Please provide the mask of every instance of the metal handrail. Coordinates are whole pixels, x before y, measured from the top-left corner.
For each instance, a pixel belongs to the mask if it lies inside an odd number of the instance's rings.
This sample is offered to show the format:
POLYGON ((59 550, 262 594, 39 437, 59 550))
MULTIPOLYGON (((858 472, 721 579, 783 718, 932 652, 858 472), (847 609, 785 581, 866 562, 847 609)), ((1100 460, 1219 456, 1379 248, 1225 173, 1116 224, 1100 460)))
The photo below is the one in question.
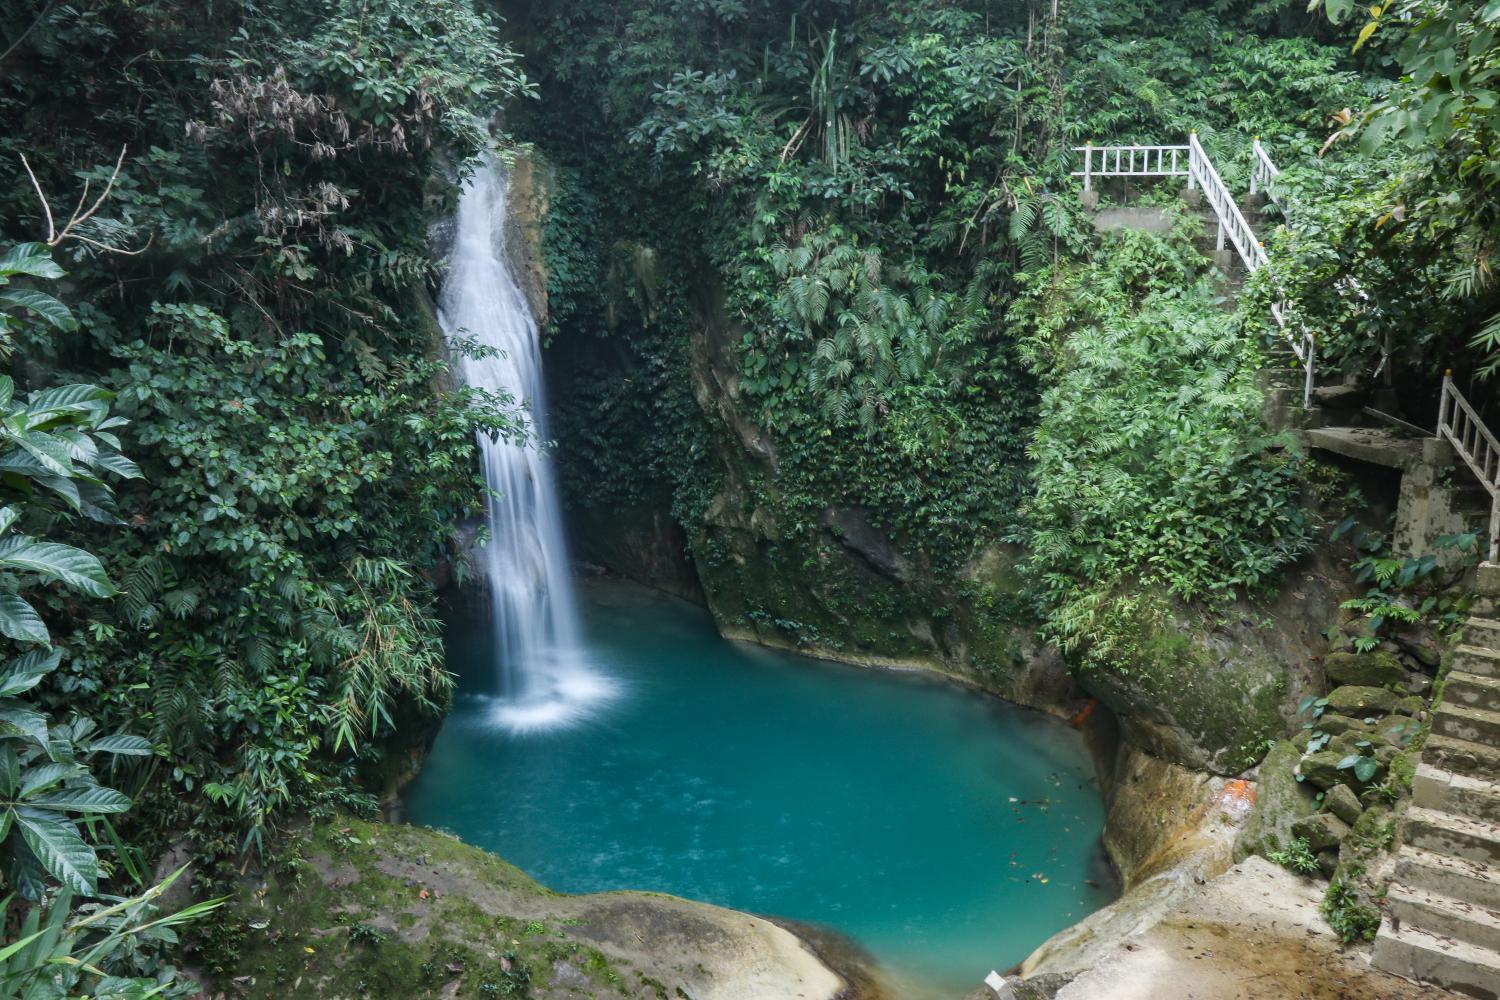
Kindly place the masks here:
POLYGON ((1473 408, 1455 386, 1450 373, 1444 373, 1437 430, 1438 439, 1446 439, 1480 481, 1491 497, 1489 562, 1500 560, 1500 443, 1485 425, 1473 408))
MULTIPOLYGON (((1117 145, 1095 146, 1091 142, 1074 150, 1083 154, 1083 169, 1071 173, 1082 178, 1085 192, 1091 190, 1094 177, 1138 176, 1155 177, 1187 176, 1190 189, 1201 188, 1214 212, 1217 223, 1216 249, 1222 251, 1227 237, 1248 272, 1253 273, 1268 263, 1267 254, 1200 142, 1194 129, 1187 145, 1117 145), (1187 152, 1185 165, 1179 157, 1187 152)), ((1315 336, 1304 328, 1299 334, 1290 327, 1287 303, 1272 303, 1270 310, 1273 320, 1304 370, 1304 407, 1310 407, 1315 374, 1315 336)), ((1262 176, 1273 178, 1280 173, 1256 138, 1254 144, 1255 164, 1252 168, 1252 193, 1256 184, 1256 171, 1262 171, 1262 176)))
POLYGON ((1281 172, 1272 160, 1257 135, 1252 142, 1252 161, 1250 181, 1250 194, 1264 193, 1274 202, 1279 203, 1279 198, 1273 189, 1272 184, 1281 172))
POLYGON ((1253 273, 1267 262, 1266 254, 1229 190, 1193 132, 1190 136, 1189 184, 1200 186, 1214 211, 1218 221, 1217 249, 1223 251, 1226 233, 1248 272, 1253 273))
POLYGON ((1088 144, 1074 149, 1084 154, 1084 168, 1071 174, 1083 178, 1084 191, 1091 190, 1093 176, 1136 176, 1159 177, 1187 175, 1188 169, 1184 161, 1191 148, 1185 145, 1130 145, 1096 146, 1088 144), (1154 153, 1155 165, 1151 162, 1154 153), (1093 166, 1098 159, 1098 167, 1093 166))

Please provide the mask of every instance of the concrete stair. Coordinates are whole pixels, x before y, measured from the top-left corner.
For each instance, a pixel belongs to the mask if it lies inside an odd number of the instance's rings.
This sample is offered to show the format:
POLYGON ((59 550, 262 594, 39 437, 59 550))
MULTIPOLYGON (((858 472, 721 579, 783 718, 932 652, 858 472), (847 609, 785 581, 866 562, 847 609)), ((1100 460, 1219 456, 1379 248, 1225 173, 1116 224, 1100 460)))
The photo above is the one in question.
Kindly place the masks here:
POLYGON ((1500 780, 1500 619, 1473 617, 1465 625, 1460 643, 1450 655, 1441 704, 1433 711, 1432 730, 1415 773, 1412 801, 1402 822, 1402 843, 1371 961, 1377 968, 1483 1000, 1500 1000, 1500 780))
POLYGON ((1378 968, 1422 982, 1439 985, 1450 990, 1483 1000, 1494 1000, 1500 996, 1500 953, 1445 936, 1428 932, 1416 926, 1393 926, 1388 919, 1377 936, 1371 963, 1378 968))
POLYGON ((1491 712, 1500 711, 1500 678, 1471 673, 1454 669, 1448 674, 1444 689, 1444 702, 1456 706, 1479 709, 1491 712))

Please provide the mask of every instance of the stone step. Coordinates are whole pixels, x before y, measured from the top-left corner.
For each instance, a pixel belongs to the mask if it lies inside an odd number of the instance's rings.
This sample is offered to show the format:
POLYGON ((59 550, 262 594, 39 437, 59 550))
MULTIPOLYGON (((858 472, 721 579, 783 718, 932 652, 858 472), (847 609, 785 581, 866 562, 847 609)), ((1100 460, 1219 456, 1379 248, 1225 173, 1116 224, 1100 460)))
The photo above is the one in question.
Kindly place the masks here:
POLYGON ((1428 851, 1405 845, 1397 856, 1394 876, 1396 880, 1411 888, 1428 890, 1459 900, 1485 907, 1500 910, 1500 872, 1481 864, 1428 851))
POLYGON ((1403 927, 1412 927, 1491 950, 1500 950, 1500 913, 1429 890, 1413 888, 1399 883, 1391 883, 1387 896, 1387 911, 1403 927))
POLYGON ((1429 737, 1422 750, 1422 761, 1435 767, 1456 773, 1484 778, 1500 774, 1500 748, 1480 743, 1476 743, 1433 732, 1429 737))
POLYGON ((1476 617, 1472 617, 1467 620, 1463 630, 1463 640, 1465 644, 1478 646, 1491 649, 1500 649, 1500 620, 1476 617))
POLYGON ((1434 712, 1432 732, 1478 743, 1500 746, 1500 712, 1489 711, 1452 704, 1445 700, 1434 712))
POLYGON ((1500 678, 1483 676, 1456 669, 1452 669, 1448 675, 1443 691, 1443 703, 1482 709, 1488 711, 1500 711, 1500 678))
POLYGON ((1391 973, 1485 1000, 1500 997, 1500 953, 1426 932, 1414 927, 1394 927, 1387 918, 1378 933, 1371 960, 1374 966, 1391 973))
POLYGON ((1404 822, 1405 842, 1417 848, 1489 865, 1500 865, 1500 825, 1414 805, 1407 812, 1404 822))
POLYGON ((1452 657, 1452 669, 1475 675, 1500 679, 1500 651, 1467 644, 1461 644, 1455 648, 1452 657))
POLYGON ((1456 773, 1424 762, 1418 763, 1413 784, 1413 803, 1420 807, 1467 817, 1485 822, 1500 823, 1500 785, 1486 778, 1456 773))

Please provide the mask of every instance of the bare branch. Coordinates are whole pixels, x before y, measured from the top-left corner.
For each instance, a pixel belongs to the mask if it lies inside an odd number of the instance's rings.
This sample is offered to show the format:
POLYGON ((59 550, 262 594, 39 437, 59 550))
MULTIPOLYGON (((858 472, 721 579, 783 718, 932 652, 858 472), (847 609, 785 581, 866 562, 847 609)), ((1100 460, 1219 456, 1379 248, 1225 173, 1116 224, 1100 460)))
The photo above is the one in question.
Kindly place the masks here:
POLYGON ((104 252, 129 256, 139 255, 151 246, 151 238, 144 247, 134 250, 127 250, 86 237, 74 231, 79 226, 91 219, 103 206, 111 194, 121 171, 128 147, 123 145, 103 191, 85 210, 90 190, 90 182, 86 179, 77 205, 60 231, 56 227, 55 221, 48 200, 24 155, 21 159, 44 212, 48 231, 45 242, 50 247, 56 247, 70 238, 104 252))
POLYGON ((45 215, 48 229, 47 243, 53 246, 52 239, 55 234, 55 228, 49 204, 25 156, 21 153, 20 158, 41 204, 45 215))

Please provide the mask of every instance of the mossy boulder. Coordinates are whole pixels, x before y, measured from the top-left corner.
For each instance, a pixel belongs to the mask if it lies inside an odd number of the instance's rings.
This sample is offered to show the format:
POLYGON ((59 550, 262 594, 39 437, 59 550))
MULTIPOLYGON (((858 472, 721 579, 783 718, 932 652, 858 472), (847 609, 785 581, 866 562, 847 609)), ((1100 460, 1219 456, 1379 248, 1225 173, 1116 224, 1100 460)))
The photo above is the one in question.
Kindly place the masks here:
POLYGON ((1329 789, 1343 782, 1348 775, 1346 771, 1339 769, 1338 764, 1348 755, 1342 750, 1329 749, 1308 755, 1300 762, 1300 772, 1305 781, 1319 789, 1329 789))
POLYGON ((287 838, 277 868, 247 881, 216 922, 216 943, 203 954, 228 996, 285 1000, 359 999, 398 1000, 503 996, 586 996, 604 1000, 686 996, 732 1000, 764 996, 842 997, 847 985, 788 930, 760 918, 659 894, 624 892, 575 897, 552 893, 500 859, 432 830, 341 818, 304 829, 287 838))
POLYGON ((1335 684, 1377 687, 1392 687, 1405 683, 1406 673, 1397 655, 1382 650, 1362 653, 1348 652, 1335 652, 1328 655, 1324 661, 1325 672, 1330 682, 1335 684))
POLYGON ((1255 805, 1235 843, 1234 856, 1236 863, 1253 854, 1264 856, 1273 850, 1283 847, 1291 838, 1291 828, 1297 822, 1317 812, 1318 806, 1313 789, 1305 783, 1296 780, 1296 770, 1301 754, 1294 742, 1282 741, 1274 746, 1259 767, 1255 805))
POLYGON ((1346 685, 1334 689, 1328 695, 1327 712, 1355 718, 1362 718, 1394 712, 1400 699, 1396 694, 1383 688, 1355 685, 1346 685))
POLYGON ((1357 719, 1337 714, 1324 714, 1314 723, 1314 730, 1323 732, 1335 736, 1347 733, 1366 734, 1372 734, 1375 730, 1375 724, 1366 722, 1362 719, 1357 719))
POLYGON ((1399 714, 1414 717, 1427 708, 1427 701, 1419 695, 1409 695, 1398 700, 1394 710, 1399 714))
POLYGON ((1182 766, 1224 776, 1238 775, 1258 762, 1274 741, 1285 736, 1298 699, 1308 688, 1308 679, 1300 673, 1286 633, 1264 626, 1248 607, 1229 617, 1163 600, 1160 611, 1141 623, 1128 655, 1100 667, 1091 667, 1081 674, 1080 683, 1116 713, 1126 740, 1150 753, 1182 766))
POLYGON ((1347 824, 1353 825, 1358 821, 1364 809, 1355 793, 1348 785, 1340 784, 1330 789, 1326 796, 1324 804, 1328 811, 1347 824))
POLYGON ((1319 852, 1338 847, 1351 828, 1346 823, 1331 813, 1318 813, 1298 821, 1291 828, 1292 837, 1306 840, 1312 851, 1319 852))

